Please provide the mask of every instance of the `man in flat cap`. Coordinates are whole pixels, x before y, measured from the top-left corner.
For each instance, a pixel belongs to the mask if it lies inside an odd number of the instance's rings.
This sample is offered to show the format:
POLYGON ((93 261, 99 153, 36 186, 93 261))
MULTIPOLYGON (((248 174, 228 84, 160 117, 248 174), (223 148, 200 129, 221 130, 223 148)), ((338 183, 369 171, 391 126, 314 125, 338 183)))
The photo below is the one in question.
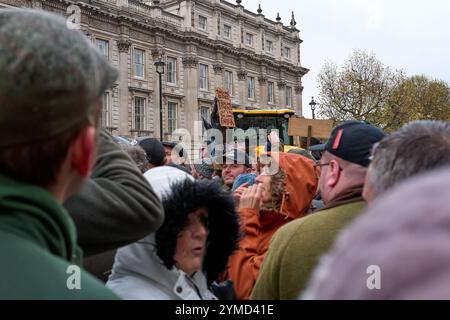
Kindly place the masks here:
POLYGON ((2 277, 0 284, 0 299, 108 299, 116 297, 98 281, 77 266, 80 262, 81 252, 77 245, 76 227, 62 204, 65 199, 76 192, 90 175, 94 160, 99 132, 99 119, 102 93, 115 82, 117 73, 81 33, 67 28, 65 20, 61 17, 40 11, 17 9, 0 10, 0 223, 0 273, 2 277))

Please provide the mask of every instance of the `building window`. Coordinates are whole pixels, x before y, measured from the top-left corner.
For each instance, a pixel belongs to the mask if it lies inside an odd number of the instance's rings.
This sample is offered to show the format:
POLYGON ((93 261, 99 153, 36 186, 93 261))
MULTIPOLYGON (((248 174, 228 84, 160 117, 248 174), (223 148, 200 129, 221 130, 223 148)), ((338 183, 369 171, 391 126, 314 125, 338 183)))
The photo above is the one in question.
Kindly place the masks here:
POLYGON ((224 38, 231 39, 231 37, 232 27, 228 25, 224 25, 223 31, 224 35, 224 38))
MULTIPOLYGON (((201 118, 200 121, 202 121, 202 117, 203 118, 209 122, 210 120, 209 107, 202 106, 200 109, 200 114, 201 118)), ((205 128, 202 124, 202 136, 205 132, 205 128)))
POLYGON ((133 58, 134 66, 134 76, 142 78, 144 78, 144 51, 139 49, 136 49, 135 47, 134 52, 133 58))
POLYGON ((207 18, 203 16, 199 16, 198 19, 198 28, 202 30, 207 30, 207 18))
POLYGON ((290 87, 286 86, 285 90, 286 94, 286 105, 290 107, 292 106, 292 87, 290 87))
POLYGON ((172 102, 168 102, 168 133, 171 134, 176 130, 177 126, 177 103, 172 102))
POLYGON ((167 60, 167 82, 172 84, 176 84, 176 76, 177 64, 177 60, 174 58, 168 57, 167 60))
POLYGON ((96 39, 96 46, 101 53, 107 58, 109 58, 109 45, 108 41, 107 41, 100 39, 96 39))
POLYGON ((247 33, 245 35, 245 44, 249 46, 253 46, 253 34, 247 33))
POLYGON ((283 50, 283 56, 284 58, 288 58, 289 60, 290 56, 290 48, 286 47, 284 47, 283 50))
POLYGON ((233 75, 231 71, 225 71, 224 76, 224 81, 225 87, 228 91, 230 95, 231 96, 233 92, 233 75))
POLYGON ((208 88, 208 66, 206 65, 200 64, 200 70, 199 74, 200 78, 200 89, 204 89, 207 90, 208 88))
POLYGON ((146 105, 145 107, 146 99, 142 97, 135 97, 134 102, 134 129, 139 130, 145 130, 146 128, 145 123, 146 105))
POLYGON ((106 91, 103 95, 103 104, 101 116, 101 123, 102 127, 106 128, 111 126, 111 113, 110 94, 107 92, 106 91))
POLYGON ((248 99, 255 99, 255 78, 253 77, 248 77, 247 80, 247 90, 248 96, 247 94, 248 99))
POLYGON ((268 40, 266 40, 265 48, 265 52, 266 51, 270 53, 274 52, 273 51, 273 42, 268 40))
POLYGON ((267 96, 268 103, 274 103, 274 83, 272 82, 268 82, 268 98, 267 96))

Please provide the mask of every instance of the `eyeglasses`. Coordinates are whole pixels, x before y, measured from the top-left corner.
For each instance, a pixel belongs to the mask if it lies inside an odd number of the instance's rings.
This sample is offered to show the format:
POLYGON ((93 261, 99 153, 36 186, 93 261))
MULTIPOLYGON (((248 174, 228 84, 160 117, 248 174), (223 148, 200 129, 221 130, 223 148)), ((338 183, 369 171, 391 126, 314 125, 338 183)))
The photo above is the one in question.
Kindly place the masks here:
MULTIPOLYGON (((314 169, 318 177, 319 175, 320 177, 320 172, 318 172, 317 168, 322 168, 323 166, 327 166, 331 164, 331 162, 325 163, 320 163, 320 161, 316 161, 314 165, 314 169)), ((339 171, 342 171, 343 170, 339 165, 339 171)))

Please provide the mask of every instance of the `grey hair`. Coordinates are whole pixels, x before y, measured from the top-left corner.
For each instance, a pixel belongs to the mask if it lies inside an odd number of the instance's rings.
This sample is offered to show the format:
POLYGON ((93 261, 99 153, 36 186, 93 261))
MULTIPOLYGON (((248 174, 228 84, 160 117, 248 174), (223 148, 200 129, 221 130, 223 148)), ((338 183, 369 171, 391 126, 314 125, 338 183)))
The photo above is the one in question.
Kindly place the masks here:
POLYGON ((369 168, 367 184, 372 190, 374 196, 376 197, 399 182, 419 173, 450 164, 450 123, 442 121, 422 120, 408 123, 398 130, 385 138, 373 147, 372 154, 372 161, 369 168))
POLYGON ((148 167, 149 162, 147 158, 147 156, 143 148, 138 145, 132 145, 120 144, 121 147, 131 158, 134 161, 141 172, 141 173, 145 173, 149 168, 148 167))

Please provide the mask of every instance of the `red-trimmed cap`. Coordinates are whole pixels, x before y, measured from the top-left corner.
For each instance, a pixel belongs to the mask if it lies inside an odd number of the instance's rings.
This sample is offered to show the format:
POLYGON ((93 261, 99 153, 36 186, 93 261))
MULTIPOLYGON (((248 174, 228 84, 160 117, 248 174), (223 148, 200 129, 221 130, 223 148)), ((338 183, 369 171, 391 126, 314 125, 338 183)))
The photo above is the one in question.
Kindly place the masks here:
POLYGON ((335 128, 334 129, 328 141, 324 146, 324 150, 327 151, 336 156, 347 161, 366 167, 370 164, 370 156, 373 145, 383 139, 386 135, 381 129, 365 122, 355 121, 347 121, 335 128))

